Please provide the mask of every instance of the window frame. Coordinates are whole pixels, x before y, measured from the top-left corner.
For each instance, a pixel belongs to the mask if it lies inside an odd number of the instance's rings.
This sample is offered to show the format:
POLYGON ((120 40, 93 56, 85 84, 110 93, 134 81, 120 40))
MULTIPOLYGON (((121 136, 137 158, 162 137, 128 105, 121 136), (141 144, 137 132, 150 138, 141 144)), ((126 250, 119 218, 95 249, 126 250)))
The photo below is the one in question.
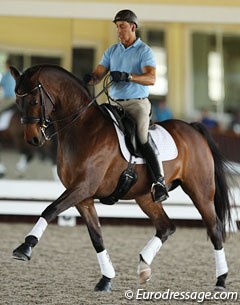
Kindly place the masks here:
MULTIPOLYGON (((238 28, 230 27, 226 25, 206 25, 202 24, 200 25, 189 25, 186 34, 186 57, 190 59, 186 61, 186 66, 185 89, 185 101, 186 108, 185 106, 186 112, 185 110, 186 117, 190 120, 194 119, 199 118, 201 114, 201 110, 196 108, 194 102, 194 81, 193 60, 193 47, 192 49, 193 41, 193 33, 197 33, 195 32, 211 35, 215 35, 217 40, 217 35, 222 35, 223 39, 224 35, 239 36, 240 38, 240 30, 238 26, 238 28)), ((211 115, 217 119, 221 122, 223 126, 227 126, 232 116, 224 110, 226 104, 225 104, 218 106, 216 111, 211 111, 211 115)))

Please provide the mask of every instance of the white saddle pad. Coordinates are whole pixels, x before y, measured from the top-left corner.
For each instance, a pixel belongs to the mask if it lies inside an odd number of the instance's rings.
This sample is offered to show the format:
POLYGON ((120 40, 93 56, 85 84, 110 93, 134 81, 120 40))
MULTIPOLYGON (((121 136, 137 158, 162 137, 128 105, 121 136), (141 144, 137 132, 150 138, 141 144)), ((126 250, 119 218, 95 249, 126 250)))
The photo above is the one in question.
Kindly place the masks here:
MULTIPOLYGON (((177 147, 172 137, 168 131, 162 127, 158 125, 156 125, 156 129, 152 130, 149 130, 150 133, 155 143, 158 148, 161 160, 164 161, 175 159, 178 155, 178 152, 177 147)), ((122 131, 114 124, 117 134, 119 141, 121 152, 124 158, 128 161, 130 160, 130 153, 126 145, 124 136, 122 131)), ((132 157, 132 162, 136 162, 136 164, 143 164, 145 163, 145 159, 133 156, 132 157)), ((108 110, 113 120, 116 122, 116 120, 113 114, 108 110)))
POLYGON ((3 112, 0 114, 0 131, 5 130, 9 127, 10 121, 13 115, 14 111, 12 110, 8 110, 3 112))

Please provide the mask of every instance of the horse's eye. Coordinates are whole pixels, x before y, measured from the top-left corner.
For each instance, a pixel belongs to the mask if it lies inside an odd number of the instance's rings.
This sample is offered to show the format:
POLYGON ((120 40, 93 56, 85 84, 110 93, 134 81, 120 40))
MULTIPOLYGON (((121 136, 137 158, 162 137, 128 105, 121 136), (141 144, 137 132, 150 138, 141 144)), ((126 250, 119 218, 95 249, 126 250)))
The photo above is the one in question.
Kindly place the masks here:
POLYGON ((36 100, 33 101, 32 102, 31 100, 30 105, 34 106, 38 104, 38 101, 36 100))

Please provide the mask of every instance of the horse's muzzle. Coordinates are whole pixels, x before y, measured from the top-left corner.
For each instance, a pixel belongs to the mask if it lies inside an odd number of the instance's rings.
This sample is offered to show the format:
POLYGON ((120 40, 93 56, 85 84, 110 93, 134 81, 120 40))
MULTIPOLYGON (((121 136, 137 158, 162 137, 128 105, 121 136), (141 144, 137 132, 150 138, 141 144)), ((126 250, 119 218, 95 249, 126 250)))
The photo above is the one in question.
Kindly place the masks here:
POLYGON ((43 145, 45 141, 43 137, 39 137, 41 138, 34 136, 36 137, 32 137, 32 138, 27 140, 28 143, 34 146, 41 146, 43 145))

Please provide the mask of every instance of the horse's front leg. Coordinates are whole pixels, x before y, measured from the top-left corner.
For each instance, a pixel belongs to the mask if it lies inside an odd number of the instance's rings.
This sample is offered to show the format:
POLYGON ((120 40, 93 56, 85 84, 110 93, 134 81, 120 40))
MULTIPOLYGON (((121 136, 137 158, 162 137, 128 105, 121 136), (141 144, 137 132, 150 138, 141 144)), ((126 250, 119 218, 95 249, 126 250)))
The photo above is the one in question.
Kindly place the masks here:
POLYGON ((67 190, 56 200, 46 208, 43 212, 41 216, 31 231, 27 235, 24 243, 23 243, 13 251, 13 258, 20 260, 27 261, 31 259, 32 253, 32 248, 35 247, 38 242, 42 236, 49 223, 54 219, 61 213, 66 210, 70 207, 75 205, 76 202, 79 202, 80 192, 78 188, 72 190, 67 190))
POLYGON ((89 199, 76 205, 76 207, 84 220, 87 226, 92 243, 97 253, 97 258, 101 269, 102 277, 95 287, 94 291, 104 291, 111 292, 112 288, 111 283, 111 279, 115 277, 115 272, 113 267, 109 256, 104 246, 102 237, 101 228, 99 220, 94 204, 93 199, 89 199))

